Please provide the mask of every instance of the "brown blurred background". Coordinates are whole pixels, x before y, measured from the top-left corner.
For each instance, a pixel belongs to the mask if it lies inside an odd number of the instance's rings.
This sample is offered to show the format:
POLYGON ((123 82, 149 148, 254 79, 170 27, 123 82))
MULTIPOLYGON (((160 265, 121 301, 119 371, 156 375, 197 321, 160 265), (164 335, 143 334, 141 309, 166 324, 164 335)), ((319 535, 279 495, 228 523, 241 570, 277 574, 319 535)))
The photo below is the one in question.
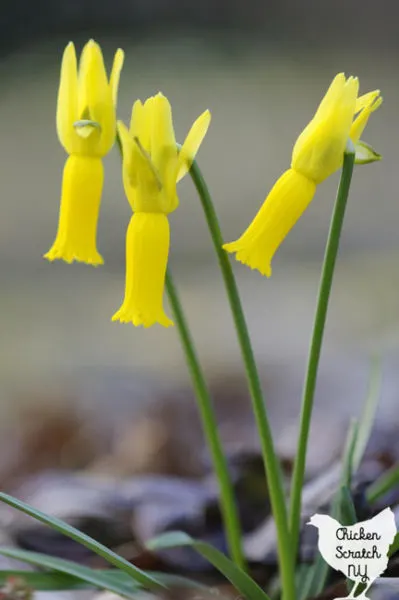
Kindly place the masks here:
MULTIPOLYGON (((111 323, 109 319, 122 300, 124 281, 124 237, 130 211, 122 190, 117 148, 106 158, 106 176, 98 244, 107 264, 98 270, 82 265, 48 264, 42 258, 56 233, 61 177, 65 156, 55 136, 55 107, 61 54, 68 40, 74 40, 79 50, 87 39, 93 36, 102 46, 108 65, 118 45, 126 50, 118 113, 127 121, 133 100, 161 91, 172 101, 176 132, 180 142, 195 118, 208 107, 214 119, 198 158, 211 190, 226 239, 234 239, 248 224, 276 178, 289 164, 292 144, 313 113, 332 77, 339 71, 360 76, 361 92, 380 87, 385 100, 382 108, 372 118, 364 138, 385 156, 382 163, 356 169, 344 230, 327 331, 323 367, 327 379, 318 402, 342 413, 356 412, 365 392, 369 353, 380 352, 389 362, 381 411, 396 416, 396 350, 399 339, 399 278, 398 121, 399 91, 397 26, 399 7, 394 0, 379 3, 363 0, 326 2, 283 0, 266 1, 100 0, 2 0, 0 18, 0 184, 1 194, 0 249, 1 289, 0 300, 0 412, 5 418, 14 415, 18 406, 47 398, 50 403, 72 397, 112 413, 123 403, 132 405, 146 397, 146 381, 154 379, 162 388, 188 381, 176 331, 157 328, 143 330, 111 323)), ((271 281, 235 264, 256 351, 266 378, 276 376, 270 403, 276 415, 295 417, 323 253, 338 175, 319 187, 315 201, 275 257, 271 281)), ((171 263, 207 373, 225 378, 240 369, 239 354, 224 291, 196 195, 188 177, 180 187, 181 207, 172 217, 171 263)))

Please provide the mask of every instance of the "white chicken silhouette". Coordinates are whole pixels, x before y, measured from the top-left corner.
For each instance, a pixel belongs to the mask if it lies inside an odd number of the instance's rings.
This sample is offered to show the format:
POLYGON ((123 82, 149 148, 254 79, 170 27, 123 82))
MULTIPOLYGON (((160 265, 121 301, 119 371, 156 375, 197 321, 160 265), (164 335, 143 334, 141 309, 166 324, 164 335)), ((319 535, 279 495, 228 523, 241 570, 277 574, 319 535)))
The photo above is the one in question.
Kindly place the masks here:
POLYGON ((334 569, 340 571, 349 579, 356 583, 347 598, 355 598, 355 591, 359 584, 365 584, 366 588, 357 598, 363 600, 368 600, 365 595, 372 584, 387 568, 388 558, 387 554, 397 532, 394 514, 388 507, 371 519, 349 526, 343 526, 337 521, 328 515, 314 514, 308 523, 318 528, 318 546, 323 559, 334 569))

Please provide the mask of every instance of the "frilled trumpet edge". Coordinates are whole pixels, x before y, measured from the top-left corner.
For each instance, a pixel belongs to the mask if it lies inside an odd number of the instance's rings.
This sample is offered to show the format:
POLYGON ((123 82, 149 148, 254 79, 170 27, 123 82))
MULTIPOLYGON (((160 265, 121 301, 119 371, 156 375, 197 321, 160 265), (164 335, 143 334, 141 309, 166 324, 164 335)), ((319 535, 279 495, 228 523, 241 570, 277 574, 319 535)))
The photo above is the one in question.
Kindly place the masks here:
POLYGON ((96 244, 97 228, 104 177, 102 161, 98 157, 78 156, 72 155, 67 160, 64 168, 58 229, 55 241, 51 248, 43 257, 51 261, 59 259, 69 263, 76 261, 98 266, 103 263, 103 259, 97 250, 96 244))
POLYGON ((122 306, 112 317, 112 321, 119 321, 123 323, 131 323, 135 326, 149 327, 157 323, 165 327, 173 326, 173 322, 166 315, 163 308, 163 294, 169 249, 170 235, 168 218, 162 213, 148 213, 138 212, 133 215, 128 227, 126 239, 126 271, 125 296, 122 306))
POLYGON ((228 252, 236 254, 236 260, 248 266, 252 269, 256 269, 262 274, 268 277, 272 275, 271 261, 279 246, 301 216, 313 198, 316 190, 316 183, 293 169, 289 169, 278 179, 251 224, 239 239, 231 243, 224 244, 223 248, 228 252))

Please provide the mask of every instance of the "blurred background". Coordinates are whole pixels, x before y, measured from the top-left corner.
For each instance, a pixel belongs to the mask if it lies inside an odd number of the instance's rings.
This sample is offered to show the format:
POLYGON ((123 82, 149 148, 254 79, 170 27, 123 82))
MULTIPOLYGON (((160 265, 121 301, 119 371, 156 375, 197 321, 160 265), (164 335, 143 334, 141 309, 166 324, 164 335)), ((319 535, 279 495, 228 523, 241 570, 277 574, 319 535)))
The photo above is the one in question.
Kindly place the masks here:
MULTIPOLYGON (((64 46, 72 39, 79 50, 91 36, 101 44, 108 66, 120 45, 126 53, 119 98, 119 117, 128 121, 133 101, 161 91, 171 100, 178 139, 182 141, 192 122, 206 107, 212 111, 213 121, 198 160, 210 188, 226 240, 235 239, 249 223, 275 180, 288 167, 293 143, 314 112, 332 77, 339 71, 360 76, 361 93, 380 87, 385 100, 382 109, 374 114, 363 138, 385 157, 382 163, 356 168, 332 296, 317 400, 322 420, 356 414, 366 393, 370 354, 382 354, 384 373, 380 418, 397 419, 397 348, 399 341, 399 228, 397 112, 399 94, 397 25, 399 9, 397 2, 286 0, 205 0, 198 2, 178 0, 2 0, 0 20, 0 184, 1 194, 0 245, 1 292, 0 297, 0 409, 7 451, 20 426, 21 410, 32 425, 34 407, 44 407, 44 413, 78 411, 86 424, 113 422, 156 397, 173 396, 189 382, 176 331, 156 327, 146 330, 111 323, 110 318, 122 300, 124 285, 124 236, 131 212, 123 193, 117 148, 105 159, 106 175, 98 242, 106 264, 97 270, 83 265, 50 264, 41 258, 54 240, 58 217, 61 177, 65 155, 56 137, 55 114, 60 62, 64 46)), ((319 187, 315 200, 275 257, 270 281, 236 263, 235 267, 277 434, 296 417, 323 252, 339 175, 319 187)), ((171 263, 206 372, 224 388, 242 374, 239 352, 220 276, 197 198, 188 176, 180 186, 180 209, 171 217, 172 235, 171 263)), ((231 392, 222 395, 226 414, 231 411, 231 392)), ((237 403, 248 413, 248 400, 244 392, 237 403)), ((179 401, 194 407, 191 398, 183 394, 179 401)), ((177 419, 178 404, 173 407, 171 422, 177 419)))

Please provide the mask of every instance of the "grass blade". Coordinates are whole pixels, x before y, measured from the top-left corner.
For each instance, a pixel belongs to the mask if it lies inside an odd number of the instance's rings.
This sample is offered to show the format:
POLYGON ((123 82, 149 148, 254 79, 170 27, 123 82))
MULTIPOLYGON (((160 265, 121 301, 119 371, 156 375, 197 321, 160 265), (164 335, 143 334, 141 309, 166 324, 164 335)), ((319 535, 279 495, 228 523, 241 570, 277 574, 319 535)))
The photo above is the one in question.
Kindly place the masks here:
MULTIPOLYGON (((38 571, 16 570, 0 570, 0 586, 3 586, 9 578, 18 578, 24 580, 28 586, 37 591, 56 591, 86 589, 93 589, 93 587, 97 587, 83 579, 58 571, 38 571)), ((205 585, 185 577, 173 574, 149 571, 148 573, 154 576, 167 587, 183 589, 194 589, 209 593, 209 588, 205 585)), ((107 570, 94 570, 95 575, 101 574, 105 576, 112 582, 126 584, 132 592, 135 585, 130 577, 125 573, 116 569, 111 569, 107 570)), ((43 561, 34 565, 44 568, 47 561, 43 561)), ((18 555, 17 559, 22 561, 23 557, 18 555)), ((70 562, 71 566, 75 566, 75 563, 68 561, 64 562, 70 562)), ((139 584, 136 584, 138 589, 140 589, 139 584)))
POLYGON ((4 586, 10 578, 17 578, 23 580, 27 586, 37 591, 62 591, 83 589, 88 586, 81 580, 71 576, 58 572, 36 572, 20 570, 0 570, 0 586, 4 586))
POLYGON ((51 517, 23 502, 5 493, 0 493, 0 500, 22 512, 47 525, 84 546, 103 558, 108 562, 119 569, 127 573, 131 578, 146 588, 165 587, 155 579, 136 567, 89 536, 68 524, 54 517, 51 517))
POLYGON ((357 517, 355 508, 350 490, 347 486, 342 486, 340 492, 339 496, 338 519, 342 525, 347 526, 351 526, 356 523, 357 517))
POLYGON ((353 460, 354 454, 356 447, 358 435, 359 427, 358 423, 353 419, 350 424, 345 444, 342 460, 341 486, 351 487, 353 471, 353 460))
POLYGON ((399 466, 395 465, 388 470, 384 473, 368 488, 366 496, 368 501, 370 504, 375 502, 399 484, 399 466))
POLYGON ((363 406, 362 413, 359 420, 358 432, 352 459, 352 468, 354 473, 358 470, 369 440, 374 422, 379 399, 381 394, 382 376, 381 362, 377 357, 372 360, 369 382, 369 388, 366 400, 363 406))
POLYGON ((128 598, 135 598, 132 592, 142 587, 136 584, 130 579, 122 583, 118 582, 107 575, 105 571, 100 571, 94 570, 71 561, 52 557, 44 554, 11 548, 6 548, 0 547, 0 555, 15 559, 36 566, 68 575, 85 582, 96 588, 108 590, 128 598))
MULTIPOLYGON (((352 421, 349 430, 342 459, 342 471, 340 488, 334 497, 331 508, 331 516, 347 526, 356 522, 356 513, 350 491, 353 473, 357 471, 364 454, 372 429, 381 388, 381 365, 379 360, 374 359, 372 363, 369 384, 369 389, 359 422, 352 421)), ((327 580, 330 568, 319 553, 313 566, 308 569, 298 581, 298 592, 299 600, 317 596, 324 590, 327 580)))
POLYGON ((391 545, 389 549, 388 556, 390 557, 394 554, 399 550, 399 533, 397 533, 392 544, 391 545))
POLYGON ((230 581, 240 594, 245 598, 251 598, 251 600, 271 600, 267 595, 254 580, 250 577, 240 568, 222 553, 210 545, 204 542, 195 540, 188 535, 182 532, 169 532, 158 537, 147 543, 147 547, 151 550, 156 550, 167 549, 185 546, 193 548, 206 559, 230 581))
MULTIPOLYGON (((332 517, 338 520, 344 520, 345 516, 342 512, 343 507, 350 515, 352 507, 348 508, 347 493, 350 497, 349 487, 351 482, 352 474, 353 456, 356 445, 358 433, 358 426, 356 422, 352 421, 350 425, 346 440, 344 453, 342 459, 342 465, 341 484, 333 499, 330 513, 332 517)), ((298 585, 298 596, 299 600, 305 600, 310 597, 317 597, 325 588, 329 573, 330 568, 319 553, 314 563, 299 580, 298 585)))

